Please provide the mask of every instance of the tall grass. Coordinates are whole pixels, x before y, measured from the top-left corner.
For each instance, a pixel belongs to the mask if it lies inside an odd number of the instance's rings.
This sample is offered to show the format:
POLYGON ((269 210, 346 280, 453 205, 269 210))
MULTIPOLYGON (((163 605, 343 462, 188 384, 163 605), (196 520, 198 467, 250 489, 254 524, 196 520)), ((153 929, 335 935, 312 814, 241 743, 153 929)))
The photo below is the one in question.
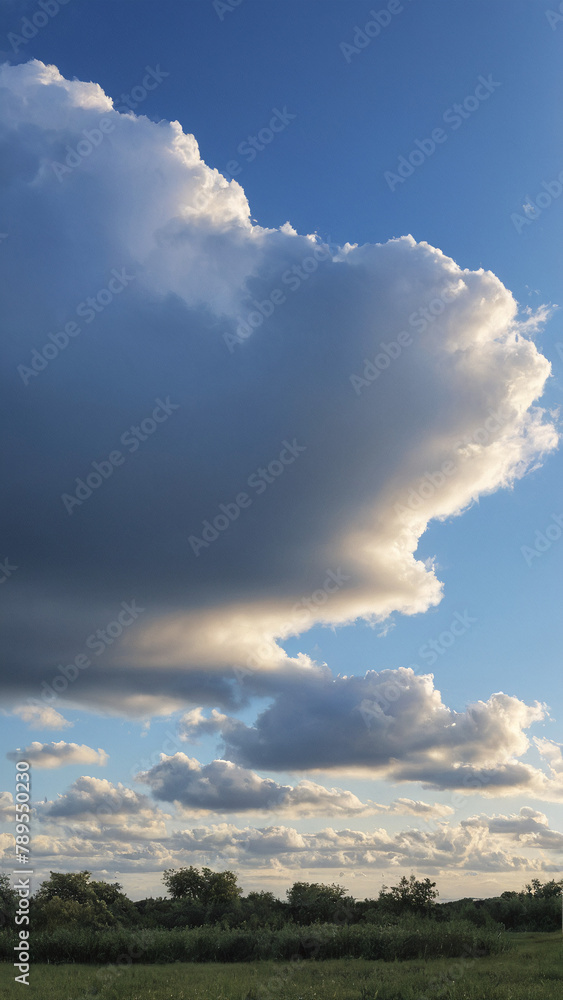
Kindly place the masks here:
MULTIPOLYGON (((93 930, 70 927, 32 934, 32 962, 121 964, 187 962, 251 962, 259 960, 288 960, 299 958, 322 960, 345 958, 391 961, 408 959, 490 955, 500 953, 508 947, 506 936, 496 928, 480 928, 466 921, 442 923, 411 918, 392 925, 361 924, 349 926, 318 924, 306 927, 289 924, 279 929, 226 929, 215 925, 191 929, 93 930)), ((0 930, 0 959, 12 961, 14 939, 12 933, 0 930)))

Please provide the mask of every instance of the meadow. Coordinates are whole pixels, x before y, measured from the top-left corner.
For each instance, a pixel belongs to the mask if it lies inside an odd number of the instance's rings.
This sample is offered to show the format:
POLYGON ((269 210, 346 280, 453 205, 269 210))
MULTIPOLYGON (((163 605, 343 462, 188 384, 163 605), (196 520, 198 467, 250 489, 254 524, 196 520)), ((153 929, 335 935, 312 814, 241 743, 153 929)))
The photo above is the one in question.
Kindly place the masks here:
MULTIPOLYGON (((99 966, 72 964, 58 965, 32 964, 29 986, 24 994, 31 1000, 561 1000, 563 984, 561 933, 510 934, 507 950, 489 956, 396 961, 389 962, 346 959, 319 961, 224 963, 177 963, 162 965, 99 966)), ((22 985, 13 982, 13 968, 7 963, 0 963, 0 993, 7 1000, 22 996, 22 985)))

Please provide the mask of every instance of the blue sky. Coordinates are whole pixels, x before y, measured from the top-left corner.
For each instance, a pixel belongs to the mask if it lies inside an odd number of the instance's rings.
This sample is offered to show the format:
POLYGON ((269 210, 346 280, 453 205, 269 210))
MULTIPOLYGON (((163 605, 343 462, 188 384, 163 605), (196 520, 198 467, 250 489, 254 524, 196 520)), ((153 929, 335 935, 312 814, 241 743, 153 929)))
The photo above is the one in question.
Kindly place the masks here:
MULTIPOLYGON (((560 101, 563 23, 550 26, 544 0, 369 4, 349 0, 245 0, 228 11, 210 1, 72 0, 15 53, 9 35, 39 8, 32 2, 7 2, 0 13, 0 55, 13 67, 34 59, 56 67, 65 80, 97 83, 118 109, 152 68, 163 77, 134 110, 162 128, 136 123, 139 138, 105 143, 58 183, 49 170, 55 142, 75 148, 83 127, 94 128, 104 107, 47 121, 47 104, 18 133, 16 104, 8 104, 2 138, 22 185, 9 172, 0 207, 5 275, 12 284, 17 264, 29 270, 5 300, 5 336, 11 373, 114 267, 137 268, 137 281, 72 349, 29 385, 8 383, 14 430, 14 474, 37 500, 17 522, 18 490, 8 496, 8 523, 15 533, 5 553, 35 553, 4 587, 14 632, 36 619, 28 649, 16 638, 4 696, 8 714, 30 696, 134 591, 150 609, 122 647, 109 649, 95 683, 58 699, 55 707, 73 727, 28 729, 18 714, 3 718, 6 749, 60 740, 107 751, 105 766, 77 763, 34 770, 37 799, 53 802, 86 774, 150 796, 124 813, 155 825, 151 861, 136 856, 137 828, 117 861, 100 832, 97 871, 119 874, 132 894, 158 893, 161 868, 187 863, 240 864, 242 883, 283 891, 294 875, 341 882, 374 891, 395 872, 437 873, 446 897, 520 887, 532 871, 556 871, 561 855, 541 844, 542 827, 562 828, 558 767, 546 797, 516 782, 511 795, 468 794, 453 805, 449 787, 376 767, 381 748, 374 736, 374 766, 357 767, 333 705, 335 730, 342 735, 342 760, 314 768, 303 745, 303 762, 287 768, 278 733, 288 683, 314 716, 325 695, 294 665, 301 653, 337 676, 410 667, 419 675, 431 672, 444 705, 457 714, 499 692, 526 704, 547 703, 544 717, 524 726, 514 702, 484 725, 482 738, 514 710, 514 727, 482 759, 459 756, 451 766, 505 767, 518 758, 546 772, 536 748, 526 754, 514 732, 558 742, 563 706, 560 683, 562 534, 531 559, 528 551, 563 512, 560 455, 553 445, 520 446, 527 474, 491 474, 492 493, 471 485, 421 532, 415 559, 433 561, 444 596, 435 604, 430 578, 420 579, 419 614, 404 595, 386 619, 385 574, 371 581, 378 596, 367 622, 358 596, 330 616, 287 638, 271 627, 287 660, 247 687, 248 702, 226 703, 233 665, 190 643, 195 620, 188 618, 179 642, 167 616, 206 615, 216 633, 238 600, 255 623, 261 619, 260 591, 276 611, 312 593, 343 552, 355 556, 351 524, 369 548, 361 506, 399 480, 414 487, 428 467, 417 467, 413 447, 430 457, 460 417, 459 438, 481 426, 489 405, 540 381, 544 424, 557 426, 563 375, 561 316, 561 196, 542 209, 523 208, 563 171, 560 101), (360 260, 348 282, 307 280, 278 312, 251 339, 227 351, 220 332, 267 296, 287 264, 307 253, 287 232, 258 261, 251 243, 229 244, 231 219, 207 215, 181 224, 194 256, 154 264, 140 247, 157 222, 168 234, 188 195, 158 145, 169 121, 196 137, 202 162, 241 184, 255 226, 274 232, 288 222, 299 235, 316 234, 323 245, 380 244, 410 234, 470 271, 492 272, 520 304, 521 332, 552 365, 551 378, 541 377, 535 359, 475 361, 470 388, 439 354, 440 319, 429 327, 433 352, 391 370, 396 383, 366 388, 356 403, 348 375, 361 371, 373 327, 374 349, 404 328, 400 275, 412 310, 442 287, 422 252, 407 247, 360 260), (504 863, 479 862, 470 848, 446 864, 429 840, 428 855, 383 849, 371 866, 343 843, 339 860, 318 864, 319 843, 298 860, 280 848, 253 858, 208 847, 200 853, 173 832, 226 822, 240 828, 291 827, 313 836, 326 827, 397 835, 420 822, 421 812, 301 811, 297 809, 181 811, 158 793, 158 777, 134 785, 131 771, 155 767, 159 753, 184 753, 205 765, 216 756, 222 735, 234 765, 286 786, 306 780, 388 806, 401 797, 451 808, 437 818, 452 829, 472 816, 518 815, 524 841, 498 844, 504 863), (167 393, 182 406, 101 493, 65 522, 57 495, 167 393), (308 452, 196 563, 184 538, 235 494, 255 467, 308 427, 308 452), (176 680, 156 685, 145 713, 126 700, 141 689, 147 695, 167 656, 175 656, 174 670, 217 678, 217 702, 207 679, 179 696, 176 680), (177 738, 172 751, 164 745, 188 711, 223 712, 232 721, 197 725, 199 744, 177 738), (249 740, 257 715, 272 706, 271 752, 280 762, 271 768, 249 740), (427 650, 461 615, 475 620, 433 658, 427 650), (246 144, 276 117, 283 124, 253 157, 246 144), (389 22, 371 39, 363 33, 372 11, 390 9, 389 22), (26 155, 47 164, 48 180, 29 181, 26 155), (420 146, 431 154, 416 154, 404 182, 385 180, 420 146), (160 482, 190 510, 181 533, 182 506, 162 499, 160 482), (545 320, 534 327, 531 317, 545 306, 545 320), (164 828, 153 807, 171 814, 164 828)), ((80 828, 96 811, 72 812, 37 815, 48 839, 89 843, 80 828)), ((473 313, 493 324, 497 288, 481 275, 471 287, 473 313)), ((83 866, 79 858, 45 849, 45 868, 83 866)), ((6 76, 3 86, 18 97, 29 80, 6 76)), ((399 593, 406 567, 390 572, 389 593, 399 593)), ((3 788, 11 789, 13 763, 2 761, 3 788)), ((465 312, 455 323, 479 338, 465 312)))

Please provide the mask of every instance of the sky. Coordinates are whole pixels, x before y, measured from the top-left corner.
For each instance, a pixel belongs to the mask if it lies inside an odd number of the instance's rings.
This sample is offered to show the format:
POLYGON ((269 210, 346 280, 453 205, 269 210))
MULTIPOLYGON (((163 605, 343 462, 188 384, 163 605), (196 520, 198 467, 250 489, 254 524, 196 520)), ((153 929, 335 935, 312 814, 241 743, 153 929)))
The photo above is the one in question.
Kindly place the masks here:
POLYGON ((560 876, 563 841, 560 654, 563 535, 559 412, 563 366, 561 311, 563 148, 560 110, 563 16, 545 0, 357 2, 353 0, 163 0, 158 5, 140 0, 5 0, 0 5, 0 246, 4 424, 8 430, 0 604, 4 623, 0 844, 6 869, 13 868, 15 761, 29 760, 32 770, 34 879, 85 868, 122 885, 133 898, 163 894, 162 870, 190 864, 237 870, 242 887, 283 893, 294 880, 338 882, 360 899, 411 873, 436 880, 442 899, 487 895, 560 876))

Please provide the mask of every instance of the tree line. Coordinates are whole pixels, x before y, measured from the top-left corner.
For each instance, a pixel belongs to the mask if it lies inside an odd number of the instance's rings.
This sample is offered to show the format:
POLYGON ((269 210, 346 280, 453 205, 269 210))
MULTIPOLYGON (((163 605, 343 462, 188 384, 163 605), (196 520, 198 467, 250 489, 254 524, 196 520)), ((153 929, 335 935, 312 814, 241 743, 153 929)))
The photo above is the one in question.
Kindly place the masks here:
MULTIPOLYGON (((307 926, 317 924, 390 926, 408 917, 441 923, 462 920, 480 928, 499 926, 510 931, 552 931, 560 928, 563 880, 542 883, 535 878, 520 891, 509 891, 488 899, 466 898, 439 904, 436 883, 429 878, 402 877, 394 887, 383 886, 377 898, 354 899, 341 885, 297 881, 288 889, 284 901, 267 891, 253 891, 244 895, 235 872, 191 867, 164 870, 162 880, 169 896, 131 901, 120 884, 93 879, 89 870, 72 873, 51 872, 31 899, 30 916, 35 931, 49 932, 61 927, 80 927, 100 930, 106 928, 196 928, 212 925, 224 928, 267 928, 278 931, 287 925, 307 926)), ((17 898, 6 876, 0 876, 0 923, 7 929, 11 928, 17 898)))

